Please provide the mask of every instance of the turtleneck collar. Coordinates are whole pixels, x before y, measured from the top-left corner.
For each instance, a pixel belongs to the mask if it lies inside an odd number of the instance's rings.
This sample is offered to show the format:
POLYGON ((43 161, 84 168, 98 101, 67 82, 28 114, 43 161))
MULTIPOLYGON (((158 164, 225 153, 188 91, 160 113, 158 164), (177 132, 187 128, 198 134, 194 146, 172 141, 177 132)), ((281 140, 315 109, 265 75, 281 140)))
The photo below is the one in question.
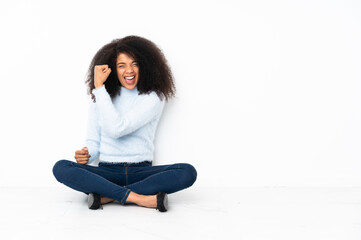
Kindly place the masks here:
POLYGON ((121 93, 129 94, 133 94, 138 93, 138 91, 137 87, 136 87, 132 89, 131 90, 126 88, 122 86, 121 85, 121 89, 120 93, 123 94, 121 93))

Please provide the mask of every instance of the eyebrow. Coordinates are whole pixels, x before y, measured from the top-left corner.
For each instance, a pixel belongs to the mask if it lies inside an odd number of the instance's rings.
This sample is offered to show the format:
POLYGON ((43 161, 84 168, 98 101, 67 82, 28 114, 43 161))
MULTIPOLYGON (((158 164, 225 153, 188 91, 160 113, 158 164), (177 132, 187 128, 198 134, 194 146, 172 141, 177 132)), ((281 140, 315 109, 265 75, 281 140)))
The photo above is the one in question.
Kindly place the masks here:
MULTIPOLYGON (((127 64, 124 62, 120 62, 115 65, 123 64, 127 64)), ((134 61, 131 62, 133 63, 138 62, 134 60, 134 61)))

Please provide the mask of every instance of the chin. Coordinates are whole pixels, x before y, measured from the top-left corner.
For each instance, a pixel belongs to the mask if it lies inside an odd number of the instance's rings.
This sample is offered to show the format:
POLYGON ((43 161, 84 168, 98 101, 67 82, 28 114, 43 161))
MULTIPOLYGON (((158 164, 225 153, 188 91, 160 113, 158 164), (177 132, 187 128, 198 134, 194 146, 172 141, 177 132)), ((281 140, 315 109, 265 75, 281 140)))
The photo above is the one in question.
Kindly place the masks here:
POLYGON ((135 88, 137 86, 125 86, 126 89, 131 90, 135 88))
POLYGON ((137 85, 137 81, 135 84, 129 84, 122 82, 120 82, 122 87, 126 88, 126 89, 130 90, 134 89, 137 85))
POLYGON ((131 90, 135 88, 136 87, 136 83, 135 85, 132 85, 122 84, 123 87, 129 90, 131 90))

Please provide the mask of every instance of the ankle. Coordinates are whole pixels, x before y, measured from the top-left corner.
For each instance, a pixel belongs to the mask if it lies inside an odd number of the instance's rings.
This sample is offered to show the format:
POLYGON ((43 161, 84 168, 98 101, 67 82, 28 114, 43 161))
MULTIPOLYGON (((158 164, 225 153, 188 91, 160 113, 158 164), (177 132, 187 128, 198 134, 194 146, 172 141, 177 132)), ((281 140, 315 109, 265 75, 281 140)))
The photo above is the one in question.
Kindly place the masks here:
POLYGON ((156 195, 147 195, 146 197, 145 195, 144 204, 147 206, 145 207, 156 208, 157 206, 157 199, 156 195))
POLYGON ((115 201, 113 199, 101 196, 101 204, 105 204, 115 201))
POLYGON ((127 199, 127 203, 128 202, 134 203, 140 206, 154 208, 156 208, 157 204, 157 202, 156 195, 143 195, 137 194, 133 192, 131 192, 128 197, 127 199))

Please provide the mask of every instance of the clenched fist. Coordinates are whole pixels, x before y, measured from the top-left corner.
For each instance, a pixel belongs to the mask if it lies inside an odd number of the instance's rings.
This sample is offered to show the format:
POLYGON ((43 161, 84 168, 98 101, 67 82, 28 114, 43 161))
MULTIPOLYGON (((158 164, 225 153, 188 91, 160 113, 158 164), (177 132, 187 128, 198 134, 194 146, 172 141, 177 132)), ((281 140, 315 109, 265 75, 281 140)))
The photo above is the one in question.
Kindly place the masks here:
POLYGON ((107 79, 111 72, 111 70, 108 65, 96 65, 94 68, 94 82, 95 88, 97 88, 102 87, 104 83, 107 79))
POLYGON ((75 153, 75 158, 77 163, 82 164, 86 164, 88 161, 90 157, 88 150, 86 147, 82 148, 81 150, 77 150, 75 153))

